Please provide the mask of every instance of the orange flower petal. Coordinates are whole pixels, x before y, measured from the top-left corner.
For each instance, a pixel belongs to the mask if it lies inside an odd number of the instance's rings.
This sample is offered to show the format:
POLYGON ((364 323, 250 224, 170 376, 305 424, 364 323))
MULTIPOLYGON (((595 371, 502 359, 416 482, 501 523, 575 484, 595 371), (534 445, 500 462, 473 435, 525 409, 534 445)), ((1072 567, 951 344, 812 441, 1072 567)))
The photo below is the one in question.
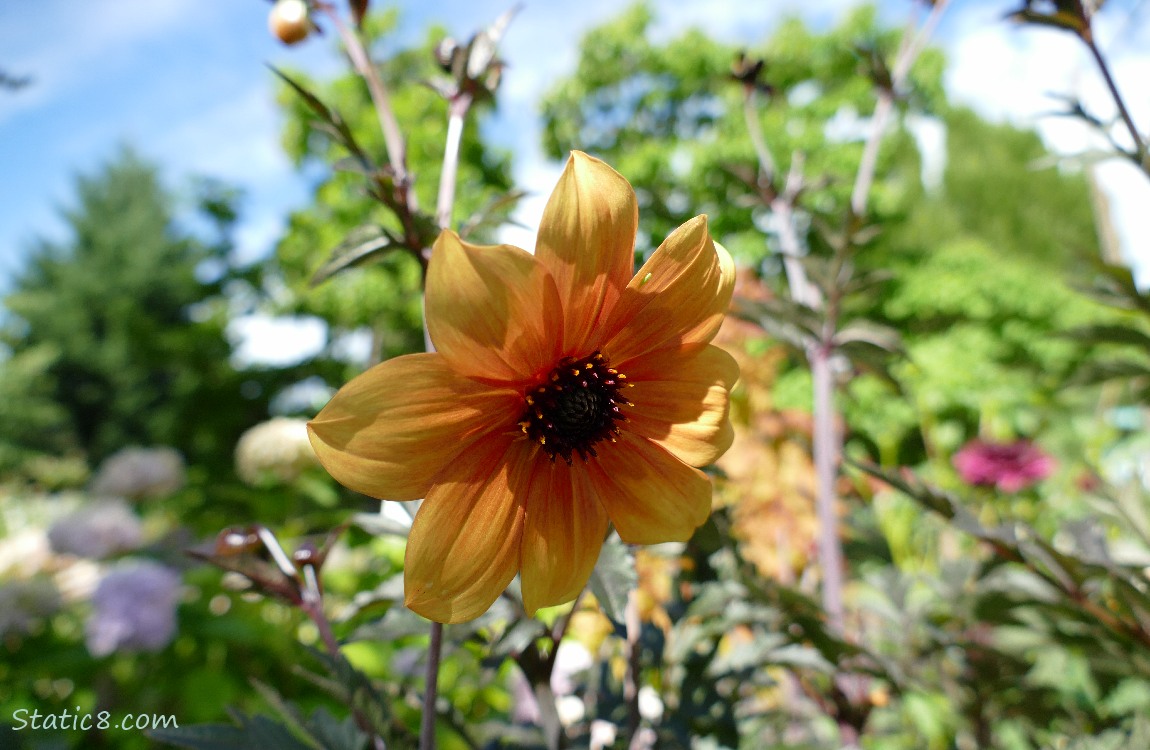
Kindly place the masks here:
POLYGON ((563 317, 555 282, 542 263, 526 251, 509 245, 479 246, 462 241, 454 232, 444 230, 436 241, 428 271, 426 301, 428 326, 432 342, 457 373, 473 377, 506 381, 523 380, 550 366, 558 359, 563 317))
POLYGON ((408 500, 424 497, 437 474, 474 440, 490 431, 514 427, 522 402, 518 391, 497 389, 456 375, 439 354, 413 354, 385 361, 347 383, 308 425, 311 443, 322 465, 340 483, 356 491, 381 499, 408 500))
POLYGON ((709 479, 704 473, 686 465, 658 446, 639 436, 623 431, 616 444, 608 444, 598 450, 599 457, 587 463, 589 480, 624 542, 635 544, 653 544, 674 541, 686 541, 708 517, 711 509, 712 487, 709 479))
POLYGON ((682 461, 693 466, 704 466, 713 462, 729 448, 734 437, 729 418, 729 391, 739 377, 739 366, 728 353, 712 345, 706 345, 701 351, 669 349, 646 356, 633 363, 627 372, 629 382, 635 385, 624 394, 635 404, 625 410, 628 420, 627 429, 665 448, 682 461))
POLYGON ((559 604, 573 600, 585 586, 597 560, 608 528, 608 519, 605 511, 585 480, 585 473, 581 464, 570 467, 561 461, 540 460, 526 504, 526 517, 521 554, 521 581, 525 609, 530 617, 540 608, 559 604))
POLYGON ((676 346, 709 343, 717 332, 730 303, 734 281, 734 264, 728 252, 710 239, 705 216, 698 216, 676 229, 653 254, 629 283, 606 328, 615 335, 602 347, 615 366, 625 371, 627 362, 648 352, 676 346))
POLYGON ((616 171, 601 161, 578 151, 573 151, 563 173, 544 210, 538 236, 536 254, 554 276, 565 310, 562 350, 564 354, 579 356, 596 348, 602 323, 608 318, 632 274, 634 262, 634 245, 638 222, 637 200, 629 183, 616 171))
POLYGON ((473 619, 484 613, 514 577, 520 564, 520 544, 524 523, 524 504, 537 456, 535 446, 517 437, 500 435, 474 443, 438 479, 418 511, 410 533, 405 559, 405 603, 410 609, 431 620, 450 624, 473 619))

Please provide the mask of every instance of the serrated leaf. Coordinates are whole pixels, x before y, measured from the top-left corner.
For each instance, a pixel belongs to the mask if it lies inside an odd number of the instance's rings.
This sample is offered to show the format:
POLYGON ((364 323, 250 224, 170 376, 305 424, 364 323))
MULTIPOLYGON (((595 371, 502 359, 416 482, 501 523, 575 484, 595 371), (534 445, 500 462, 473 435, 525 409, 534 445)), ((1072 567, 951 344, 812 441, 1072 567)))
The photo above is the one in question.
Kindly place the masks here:
POLYGON ((1067 331, 1063 335, 1069 338, 1081 340, 1093 344, 1105 343, 1131 345, 1140 347, 1150 352, 1150 336, 1145 332, 1131 326, 1115 325, 1093 325, 1078 327, 1067 331))
POLYGON ((370 170, 374 168, 370 160, 359 145, 343 118, 336 111, 331 109, 302 85, 286 74, 273 66, 268 67, 295 92, 321 121, 322 129, 330 135, 345 148, 360 162, 364 169, 370 170))
POLYGON ((347 717, 341 720, 330 713, 324 708, 320 707, 310 717, 307 724, 310 733, 320 744, 324 750, 363 750, 368 744, 368 738, 356 725, 354 719, 347 717))
POLYGON ((736 298, 733 304, 733 315, 757 325, 769 334, 798 350, 803 351, 810 342, 818 338, 821 325, 821 321, 816 311, 806 305, 790 300, 781 299, 763 300, 751 300, 736 298))
POLYGON ((328 259, 313 275, 309 282, 310 287, 317 286, 336 274, 351 268, 356 267, 377 259, 388 252, 401 247, 386 229, 377 225, 363 225, 352 230, 344 240, 330 252, 328 259))
POLYGON ((217 725, 194 725, 175 729, 153 730, 147 733, 151 739, 191 750, 317 750, 314 745, 304 743, 283 725, 261 716, 248 717, 241 715, 236 718, 239 726, 217 725))
POLYGON ((492 657, 500 658, 517 654, 524 652, 534 641, 546 632, 545 626, 538 620, 531 618, 521 618, 514 621, 510 628, 505 631, 491 647, 490 653, 492 657))
POLYGON ((604 544, 597 562, 589 578, 589 586, 599 603, 605 615, 619 628, 624 627, 623 615, 629 593, 634 589, 638 580, 634 557, 630 550, 614 531, 604 544))
POLYGON ((507 223, 507 217, 517 207, 519 203, 528 193, 523 190, 512 190, 504 194, 497 196, 480 209, 471 215, 460 227, 460 236, 465 238, 479 229, 489 227, 497 226, 507 223))

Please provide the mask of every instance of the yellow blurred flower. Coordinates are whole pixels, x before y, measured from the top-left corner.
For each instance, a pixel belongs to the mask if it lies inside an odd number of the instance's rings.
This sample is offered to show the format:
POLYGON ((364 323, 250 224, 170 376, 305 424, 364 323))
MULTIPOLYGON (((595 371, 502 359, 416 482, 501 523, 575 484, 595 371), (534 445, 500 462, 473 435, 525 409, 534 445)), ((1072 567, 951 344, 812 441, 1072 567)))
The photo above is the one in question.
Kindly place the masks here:
POLYGON ((675 230, 632 278, 638 202, 629 183, 604 162, 574 151, 543 213, 534 256, 514 246, 475 246, 444 230, 435 245, 427 276, 426 316, 436 353, 407 355, 380 364, 345 385, 310 424, 312 443, 322 464, 345 486, 375 497, 396 500, 425 498, 412 527, 405 562, 405 600, 410 609, 439 622, 460 622, 481 615, 519 572, 527 612, 572 600, 586 584, 611 521, 626 542, 641 544, 686 540, 710 514, 712 489, 708 476, 694 468, 711 463, 731 445, 727 397, 739 371, 732 357, 710 344, 728 309, 734 278, 731 257, 711 240, 705 215, 694 218, 675 230))

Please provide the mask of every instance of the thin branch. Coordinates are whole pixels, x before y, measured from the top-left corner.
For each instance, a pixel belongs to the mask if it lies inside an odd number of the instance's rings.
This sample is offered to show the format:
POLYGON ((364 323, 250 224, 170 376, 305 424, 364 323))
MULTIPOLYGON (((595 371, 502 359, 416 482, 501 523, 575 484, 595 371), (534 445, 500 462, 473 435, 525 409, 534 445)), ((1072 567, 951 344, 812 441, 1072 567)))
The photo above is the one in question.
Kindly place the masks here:
POLYGON ((921 53, 938 24, 947 5, 947 0, 937 0, 921 29, 915 35, 913 15, 908 23, 908 28, 902 39, 891 74, 890 87, 880 87, 871 125, 871 130, 865 145, 852 191, 850 204, 852 213, 856 216, 862 216, 866 210, 869 194, 875 178, 879 150, 897 93, 904 87, 913 63, 921 53))
POLYGON ((765 140, 758 117, 758 113, 755 105, 755 91, 754 87, 747 87, 744 99, 744 115, 748 131, 759 162, 762 179, 769 183, 773 182, 777 169, 776 165, 765 140))

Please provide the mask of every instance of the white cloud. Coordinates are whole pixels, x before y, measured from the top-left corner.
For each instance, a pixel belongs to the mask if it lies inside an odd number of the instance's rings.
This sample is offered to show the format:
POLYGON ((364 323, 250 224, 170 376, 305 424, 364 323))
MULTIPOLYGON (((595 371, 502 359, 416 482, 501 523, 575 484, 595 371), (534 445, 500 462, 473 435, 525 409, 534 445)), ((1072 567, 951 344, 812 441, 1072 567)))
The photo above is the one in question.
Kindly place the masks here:
POLYGON ((277 318, 257 313, 236 318, 229 323, 228 330, 229 338, 238 343, 233 362, 239 367, 261 364, 284 366, 295 364, 319 353, 327 341, 327 325, 322 319, 314 317, 283 317, 277 318))

